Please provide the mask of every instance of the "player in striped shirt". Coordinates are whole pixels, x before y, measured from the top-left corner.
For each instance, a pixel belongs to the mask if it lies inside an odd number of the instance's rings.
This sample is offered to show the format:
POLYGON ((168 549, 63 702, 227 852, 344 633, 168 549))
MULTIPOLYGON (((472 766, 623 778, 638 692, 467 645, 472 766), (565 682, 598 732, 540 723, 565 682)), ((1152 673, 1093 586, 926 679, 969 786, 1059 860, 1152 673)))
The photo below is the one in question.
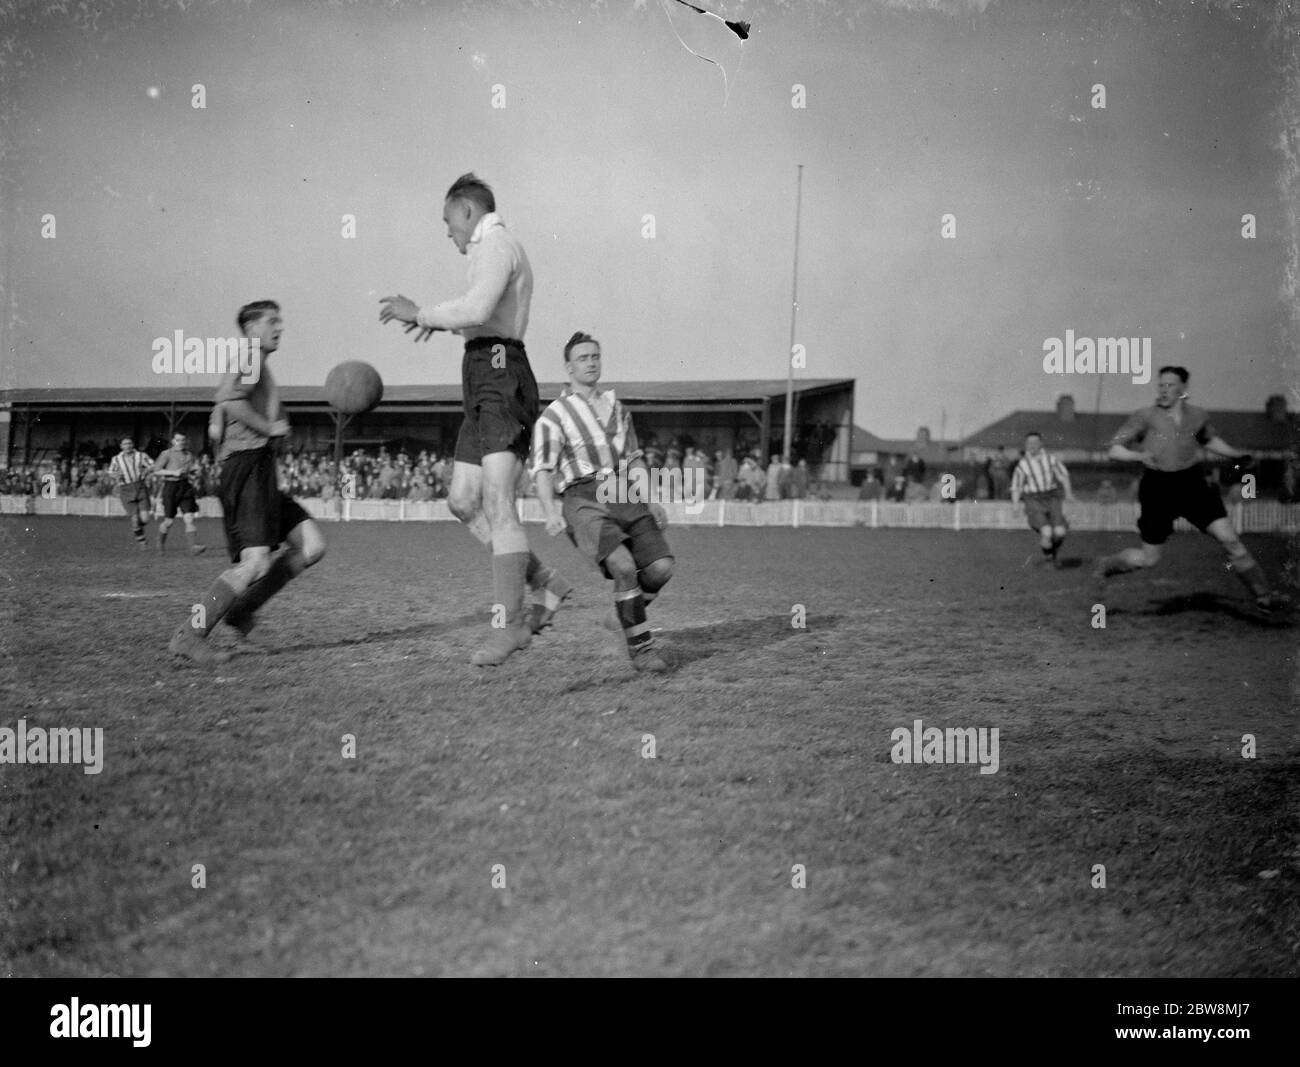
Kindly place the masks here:
POLYGON ((614 582, 615 613, 636 671, 665 672, 669 666, 656 651, 645 610, 672 576, 674 560, 661 529, 666 520, 661 506, 633 499, 636 485, 649 488, 650 478, 630 415, 611 390, 597 388, 601 373, 601 345, 586 333, 576 332, 564 347, 564 358, 570 385, 540 414, 533 432, 532 468, 549 535, 567 532, 577 549, 614 582))
POLYGON ((1145 469, 1139 487, 1141 546, 1099 559, 1093 574, 1097 580, 1156 565, 1177 518, 1184 517, 1199 530, 1214 537, 1226 551, 1229 567, 1254 597, 1256 606, 1267 613, 1287 606, 1287 597, 1274 592, 1265 574, 1242 543, 1228 516, 1218 490, 1207 482, 1202 461, 1203 451, 1249 465, 1250 456, 1220 439, 1204 410, 1186 403, 1189 372, 1181 366, 1165 366, 1158 372, 1156 405, 1136 411, 1115 434, 1108 454, 1112 459, 1143 462, 1145 469))
POLYGON ((1017 507, 1023 498, 1028 526, 1040 534, 1040 547, 1045 561, 1059 567, 1058 553, 1069 528, 1063 510, 1063 501, 1075 502, 1068 472, 1062 462, 1043 448, 1041 433, 1031 432, 1024 437, 1024 454, 1013 471, 1011 486, 1012 505, 1017 507))
POLYGON ((154 463, 147 454, 137 450, 131 437, 124 437, 120 443, 120 451, 110 462, 109 473, 116 483, 119 497, 126 511, 136 543, 143 549, 149 546, 143 529, 149 520, 150 496, 147 485, 147 478, 154 463))
POLYGON ((154 464, 152 473, 156 481, 161 483, 160 507, 161 513, 158 529, 158 552, 164 552, 167 534, 179 510, 185 526, 185 535, 191 555, 198 555, 206 551, 206 546, 198 543, 194 520, 199 510, 193 481, 198 471, 196 458, 189 448, 185 433, 174 433, 170 448, 160 454, 154 464))

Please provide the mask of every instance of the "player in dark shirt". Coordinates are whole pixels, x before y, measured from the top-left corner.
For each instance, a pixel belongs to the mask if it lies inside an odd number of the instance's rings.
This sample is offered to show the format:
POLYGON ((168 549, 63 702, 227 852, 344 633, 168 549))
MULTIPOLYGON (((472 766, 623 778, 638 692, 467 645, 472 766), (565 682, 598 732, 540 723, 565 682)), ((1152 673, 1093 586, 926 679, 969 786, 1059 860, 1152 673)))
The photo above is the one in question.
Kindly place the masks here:
POLYGON ((175 634, 168 648, 173 654, 202 663, 221 663, 230 655, 205 640, 222 618, 243 637, 254 627, 256 611, 289 582, 324 557, 325 541, 319 526, 297 502, 279 489, 273 441, 289 436, 290 428, 281 411, 276 385, 264 360, 278 349, 283 324, 278 303, 259 300, 240 309, 237 322, 246 339, 259 341, 262 362, 253 382, 236 370, 220 386, 209 430, 219 442, 221 469, 219 494, 232 566, 220 575, 175 634))
POLYGON ((1266 575, 1242 543, 1227 514, 1218 491, 1206 482, 1201 457, 1201 449, 1221 457, 1248 461, 1248 455, 1224 442, 1209 423, 1206 411, 1186 403, 1189 372, 1180 366, 1165 366, 1158 374, 1156 405, 1136 411, 1114 436, 1109 454, 1112 459, 1143 462, 1145 468, 1139 488, 1141 546, 1099 559, 1093 574, 1099 579, 1157 565, 1177 517, 1182 517, 1220 542, 1227 555, 1231 569, 1249 590, 1259 608, 1270 612, 1286 605, 1286 599, 1272 590, 1266 575))

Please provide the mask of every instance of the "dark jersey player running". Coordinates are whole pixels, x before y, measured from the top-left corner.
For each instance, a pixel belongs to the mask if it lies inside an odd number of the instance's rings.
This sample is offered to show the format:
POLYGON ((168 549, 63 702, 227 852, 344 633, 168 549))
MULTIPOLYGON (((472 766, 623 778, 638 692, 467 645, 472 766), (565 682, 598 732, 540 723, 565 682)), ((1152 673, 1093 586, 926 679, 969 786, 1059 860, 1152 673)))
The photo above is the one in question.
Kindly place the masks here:
POLYGON ((324 557, 325 543, 320 527, 296 501, 279 490, 273 441, 288 436, 290 428, 281 411, 276 385, 266 362, 278 348, 283 326, 279 305, 272 301, 258 301, 241 308, 236 321, 245 338, 259 341, 262 360, 256 382, 246 382, 237 369, 219 387, 209 433, 219 441, 220 478, 219 493, 232 568, 223 571, 174 635, 168 648, 174 654, 202 663, 223 663, 230 655, 206 641, 213 629, 223 618, 240 636, 246 636, 255 623, 255 612, 288 582, 324 557))
POLYGON ((1201 450, 1226 458, 1247 459, 1247 454, 1225 443, 1210 425, 1206 411, 1186 403, 1189 372, 1181 366, 1165 366, 1158 374, 1156 405, 1136 411, 1115 434, 1109 453, 1112 459, 1141 461, 1146 467, 1139 488, 1141 546, 1099 559, 1093 574, 1099 579, 1156 565, 1176 519, 1182 516, 1198 529, 1219 541, 1227 555, 1230 567, 1254 597, 1258 607, 1269 612, 1286 604, 1285 598, 1273 592, 1263 570, 1248 552, 1229 520, 1218 491, 1207 482, 1202 466, 1201 450))
POLYGON ((385 297, 380 320, 405 322, 418 340, 427 340, 435 330, 457 331, 465 338, 462 379, 465 416, 456 442, 449 508, 492 553, 495 597, 504 614, 504 626, 494 628, 470 661, 479 666, 497 665, 528 644, 532 635, 548 623, 573 586, 532 554, 516 508, 516 488, 530 449, 532 429, 540 408, 538 389, 522 342, 528 321, 533 283, 531 267, 523 248, 497 215, 492 190, 472 173, 461 176, 447 191, 443 212, 449 238, 469 261, 468 290, 463 296, 423 309, 404 296, 385 297), (527 588, 534 590, 535 603, 525 606, 527 588))

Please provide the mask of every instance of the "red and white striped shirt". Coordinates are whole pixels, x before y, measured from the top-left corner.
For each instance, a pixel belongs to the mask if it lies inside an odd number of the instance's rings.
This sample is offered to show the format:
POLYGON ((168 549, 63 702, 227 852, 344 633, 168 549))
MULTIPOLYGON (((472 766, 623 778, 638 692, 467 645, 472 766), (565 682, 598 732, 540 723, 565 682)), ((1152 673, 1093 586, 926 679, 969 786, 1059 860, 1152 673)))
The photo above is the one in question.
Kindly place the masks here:
POLYGON ((109 471, 110 475, 117 479, 120 485, 132 484, 141 481, 154 464, 147 454, 137 449, 128 454, 124 451, 120 452, 111 459, 109 471))
POLYGON ((1021 458, 1014 471, 1011 488, 1013 497, 1018 499, 1021 494, 1026 493, 1035 494, 1049 492, 1059 487, 1063 488, 1069 477, 1060 460, 1043 449, 1034 458, 1027 454, 1021 458))
POLYGON ((534 476, 540 471, 554 471, 557 494, 580 479, 615 471, 628 462, 642 456, 630 415, 611 389, 597 389, 591 402, 569 386, 540 415, 534 427, 531 470, 534 476))

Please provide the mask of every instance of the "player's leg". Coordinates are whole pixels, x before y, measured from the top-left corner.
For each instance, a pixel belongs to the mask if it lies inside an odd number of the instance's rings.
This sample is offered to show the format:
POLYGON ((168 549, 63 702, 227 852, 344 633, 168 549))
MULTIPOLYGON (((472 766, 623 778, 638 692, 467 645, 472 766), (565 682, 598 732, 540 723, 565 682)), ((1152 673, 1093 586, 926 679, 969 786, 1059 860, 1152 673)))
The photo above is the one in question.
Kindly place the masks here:
POLYGON ((1068 531, 1068 524, 1064 514, 1063 505, 1063 495, 1057 494, 1051 498, 1048 510, 1048 528, 1050 536, 1050 558, 1054 567, 1059 565, 1058 554, 1068 531))
MULTIPOLYGON (((467 462, 458 458, 454 461, 451 485, 448 497, 448 506, 453 515, 484 545, 490 549, 492 544, 491 528, 482 507, 483 470, 479 462, 467 462)), ((462 424, 462 436, 466 433, 465 424, 462 424)))
POLYGON ((1229 562, 1229 567, 1253 596, 1258 606, 1270 610, 1285 603, 1285 598, 1274 592, 1263 569, 1245 547, 1229 519, 1225 516, 1210 523, 1204 531, 1214 537, 1224 549, 1229 562))
POLYGON ((127 486, 122 486, 118 492, 131 527, 133 538, 141 548, 147 547, 147 542, 135 492, 127 486))
POLYGON ((206 546, 198 542, 195 519, 199 511, 193 488, 186 483, 181 486, 178 492, 179 499, 177 504, 184 526, 187 546, 191 555, 199 555, 206 551, 206 546))
MULTIPOLYGON (((488 550, 493 550, 492 530, 483 506, 483 468, 480 463, 457 459, 453 465, 452 483, 448 498, 449 509, 488 550)), ((531 632, 536 633, 551 623, 556 611, 573 592, 573 585, 555 570, 547 567, 529 549, 526 571, 526 586, 533 592, 534 602, 528 607, 527 620, 531 632)), ((461 435, 467 434, 468 417, 462 425, 461 435)), ((463 441, 458 439, 458 453, 462 454, 463 441)), ((517 520, 512 494, 512 512, 517 520)))
POLYGON ((229 653, 211 646, 206 640, 216 626, 248 590, 267 575, 271 566, 271 547, 265 545, 240 548, 236 563, 220 575, 200 600, 191 607, 189 619, 174 633, 168 648, 173 654, 203 663, 220 663, 230 659, 229 653))
POLYGON ((166 538, 170 529, 174 522, 177 511, 176 490, 172 482, 164 482, 160 492, 161 513, 158 524, 158 541, 157 546, 160 553, 165 551, 166 538))
POLYGON ((1113 576, 1156 566, 1161 558, 1161 547, 1172 533, 1173 525, 1178 513, 1177 488, 1173 478, 1167 473, 1149 470, 1144 473, 1139 488, 1139 502, 1140 512, 1138 527, 1141 540, 1141 547, 1125 549, 1118 553, 1099 558, 1093 572, 1094 578, 1103 579, 1113 576))
MULTIPOLYGON (((673 575, 675 561, 665 537, 648 508, 640 505, 630 509, 632 513, 631 520, 624 522, 624 528, 637 569, 638 583, 647 609, 673 575)), ((625 506, 618 506, 617 510, 622 511, 625 506)))
POLYGON ((518 519, 514 493, 521 466, 520 458, 512 452, 496 451, 482 457, 482 509, 491 532, 492 562, 495 602, 504 613, 504 626, 494 628, 482 646, 472 655, 471 662, 480 666, 500 665, 511 653, 528 646, 532 633, 525 614, 525 601, 530 554, 526 534, 518 519))
POLYGON ((668 669, 667 663, 657 654, 647 618, 644 596, 639 584, 638 569, 633 555, 625 545, 619 543, 602 560, 605 571, 613 578, 615 610, 632 664, 637 671, 660 672, 668 669))
POLYGON ((281 502, 281 548, 271 554, 266 574, 247 588, 231 608, 224 621, 242 637, 247 637, 256 624, 256 612, 290 582, 322 559, 327 551, 322 529, 295 500, 285 495, 281 502))

